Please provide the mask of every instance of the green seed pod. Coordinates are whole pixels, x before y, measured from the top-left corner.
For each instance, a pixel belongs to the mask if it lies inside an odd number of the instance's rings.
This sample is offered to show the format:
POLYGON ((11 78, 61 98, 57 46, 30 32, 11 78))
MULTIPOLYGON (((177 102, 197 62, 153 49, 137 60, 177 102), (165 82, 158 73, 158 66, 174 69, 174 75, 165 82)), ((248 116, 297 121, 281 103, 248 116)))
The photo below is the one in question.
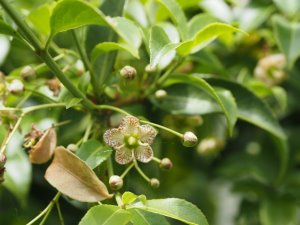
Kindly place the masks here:
POLYGON ((114 191, 121 189, 123 186, 123 179, 121 177, 117 175, 114 175, 110 177, 109 181, 110 187, 113 189, 111 190, 116 190, 114 191))
POLYGON ((196 145, 198 141, 198 139, 196 135, 192 132, 188 131, 189 132, 185 132, 183 135, 183 145, 187 147, 192 147, 196 145))
POLYGON ((157 189, 160 185, 160 181, 158 179, 154 178, 153 177, 150 181, 150 183, 151 187, 157 189))

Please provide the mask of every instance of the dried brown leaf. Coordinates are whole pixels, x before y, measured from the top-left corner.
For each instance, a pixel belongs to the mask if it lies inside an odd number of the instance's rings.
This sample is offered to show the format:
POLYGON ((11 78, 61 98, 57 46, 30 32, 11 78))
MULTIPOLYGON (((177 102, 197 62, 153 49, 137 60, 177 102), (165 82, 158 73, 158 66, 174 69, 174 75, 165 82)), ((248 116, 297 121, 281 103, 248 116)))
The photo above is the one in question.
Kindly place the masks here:
POLYGON ((29 153, 29 157, 31 162, 37 164, 41 164, 45 163, 49 160, 50 160, 54 152, 57 142, 56 133, 54 129, 55 128, 49 128, 43 135, 40 139, 31 149, 29 153))
POLYGON ((94 202, 103 200, 112 197, 112 195, 108 193, 108 191, 104 183, 101 182, 91 168, 87 164, 71 152, 63 147, 57 147, 54 153, 54 157, 53 161, 46 171, 45 177, 48 182, 57 189, 64 194, 76 200, 84 202, 94 202))

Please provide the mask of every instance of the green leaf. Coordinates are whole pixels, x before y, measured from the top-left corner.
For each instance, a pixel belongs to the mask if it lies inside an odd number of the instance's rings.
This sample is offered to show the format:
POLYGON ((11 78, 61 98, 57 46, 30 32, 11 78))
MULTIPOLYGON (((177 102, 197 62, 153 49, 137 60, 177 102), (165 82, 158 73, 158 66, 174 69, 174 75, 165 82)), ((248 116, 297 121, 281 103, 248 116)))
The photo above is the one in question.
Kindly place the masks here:
POLYGON ((280 10, 287 15, 291 17, 295 15, 299 12, 300 8, 300 1, 298 0, 273 0, 273 1, 280 10))
POLYGON ((122 201, 125 205, 128 204, 132 203, 133 202, 137 199, 138 199, 139 196, 136 195, 131 192, 124 192, 122 196, 122 201))
POLYGON ((130 213, 125 210, 113 205, 100 205, 92 208, 87 212, 80 222, 79 225, 125 225, 129 223, 131 219, 131 217, 130 213))
POLYGON ((210 24, 218 21, 217 19, 208 14, 199 14, 195 16, 188 22, 189 32, 189 38, 193 38, 197 33, 198 32, 206 26, 210 24))
POLYGON ((40 33, 45 35, 49 35, 51 30, 50 27, 50 19, 52 11, 52 7, 47 3, 38 8, 30 12, 30 13, 28 16, 28 18, 32 24, 33 24, 35 29, 40 33))
POLYGON ((79 98, 74 98, 70 96, 71 97, 66 98, 68 97, 64 98, 64 101, 66 105, 66 109, 68 109, 76 106, 83 100, 79 98))
POLYGON ((234 105, 234 100, 228 101, 228 98, 227 100, 223 102, 225 98, 224 96, 220 97, 214 88, 209 85, 205 80, 200 77, 196 75, 191 75, 187 76, 180 76, 172 77, 172 79, 169 79, 169 84, 180 83, 185 83, 190 84, 201 89, 211 96, 218 104, 222 110, 226 118, 228 126, 229 135, 232 135, 234 126, 237 119, 236 107, 234 105))
POLYGON ((297 224, 297 205, 295 200, 288 196, 279 196, 275 194, 270 195, 272 196, 268 196, 263 199, 259 214, 262 225, 281 225, 283 224, 288 225, 292 225, 297 224))
POLYGON ((169 198, 167 199, 161 199, 147 200, 143 206, 143 204, 139 204, 133 205, 133 208, 144 210, 148 212, 159 214, 168 217, 175 219, 187 224, 194 225, 208 225, 208 223, 205 217, 201 211, 200 209, 199 209, 194 205, 193 204, 181 199, 173 198, 169 198))
POLYGON ((158 2, 163 6, 165 7, 174 23, 178 26, 178 29, 181 36, 182 40, 186 40, 188 37, 188 31, 187 20, 183 11, 179 4, 175 1, 177 0, 155 0, 158 2))
POLYGON ((234 32, 242 32, 242 31, 230 25, 222 23, 211 23, 196 33, 195 36, 191 39, 187 41, 181 43, 177 48, 177 53, 182 56, 185 56, 189 54, 194 53, 207 46, 208 45, 219 36, 227 34, 230 34, 234 32))
POLYGON ((230 90, 235 98, 238 108, 238 118, 242 119, 263 129, 277 137, 281 139, 285 139, 286 137, 283 130, 267 105, 249 90, 241 85, 237 83, 217 78, 208 78, 208 77, 204 79, 212 85, 224 88, 230 90))
POLYGON ((300 55, 300 47, 298 43, 300 38, 300 23, 295 23, 287 21, 287 20, 280 16, 275 16, 272 18, 273 22, 273 26, 275 38, 279 47, 285 55, 287 59, 288 63, 288 67, 291 68, 294 64, 296 60, 300 55))
POLYGON ((232 23, 234 19, 234 15, 229 5, 223 0, 213 0, 215 1, 207 0, 203 0, 200 4, 201 7, 205 9, 205 11, 209 13, 211 15, 227 23, 232 23))
MULTIPOLYGON (((174 114, 201 115, 211 113, 222 112, 220 105, 215 101, 213 97, 206 92, 199 88, 191 85, 183 84, 176 84, 171 86, 164 89, 167 93, 167 96, 162 99, 157 99, 154 97, 150 98, 154 105, 166 111, 171 112, 174 114)), ((228 105, 228 109, 236 110, 235 111, 230 114, 236 114, 237 107, 234 99, 230 92, 226 90, 221 89, 216 91, 217 95, 228 105)))
POLYGON ((80 148, 76 151, 77 156, 86 162, 86 164, 92 168, 93 169, 100 165, 103 162, 111 155, 112 151, 110 148, 104 146, 99 142, 96 140, 88 140, 88 141, 82 144, 80 148))
POLYGON ((99 56, 102 54, 113 51, 120 50, 126 51, 136 58, 139 59, 139 54, 136 48, 131 48, 131 47, 124 44, 121 44, 113 42, 102 42, 95 46, 95 47, 92 52, 92 61, 93 61, 99 56))
POLYGON ((58 33, 86 25, 96 24, 97 25, 107 25, 107 22, 103 13, 88 3, 84 1, 78 0, 65 0, 57 3, 54 9, 50 20, 51 34, 53 36, 58 33))
POLYGON ((177 46, 177 44, 172 44, 168 36, 163 28, 159 26, 153 26, 150 33, 149 47, 150 49, 150 63, 151 67, 155 67, 165 55, 172 51, 174 51, 174 46, 177 46))
POLYGON ((148 213, 148 212, 135 209, 129 209, 131 210, 127 210, 131 213, 132 217, 132 221, 133 225, 169 225, 169 223, 164 217, 157 214, 152 213, 148 213))
POLYGON ((26 205, 27 197, 29 190, 31 181, 31 177, 32 169, 31 164, 26 154, 21 147, 22 137, 19 135, 15 135, 13 139, 8 146, 7 151, 7 156, 8 160, 5 166, 6 167, 5 176, 4 175, 5 180, 3 184, 9 191, 10 190, 23 207, 26 205))

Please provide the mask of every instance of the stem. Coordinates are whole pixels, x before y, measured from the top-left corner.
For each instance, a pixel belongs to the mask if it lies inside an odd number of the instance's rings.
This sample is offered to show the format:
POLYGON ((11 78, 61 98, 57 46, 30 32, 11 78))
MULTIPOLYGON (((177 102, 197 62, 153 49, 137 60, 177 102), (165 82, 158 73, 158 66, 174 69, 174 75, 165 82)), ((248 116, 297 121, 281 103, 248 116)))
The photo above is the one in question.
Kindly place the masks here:
POLYGON ((135 164, 133 163, 131 163, 122 174, 122 175, 119 176, 123 179, 133 167, 135 164))
POLYGON ((171 129, 158 124, 153 123, 148 121, 142 120, 139 121, 142 123, 143 123, 151 125, 158 128, 162 129, 171 133, 181 138, 183 138, 183 134, 180 133, 171 129))
POLYGON ((82 139, 82 143, 86 142, 88 139, 90 135, 93 124, 94 123, 89 123, 89 124, 86 130, 82 139))
POLYGON ((18 119, 13 128, 9 133, 9 134, 2 144, 1 146, 1 150, 0 153, 3 154, 5 153, 7 146, 12 137, 20 125, 20 124, 22 120, 25 115, 24 111, 18 119))
POLYGON ((27 40, 28 40, 35 50, 42 50, 42 45, 38 38, 35 35, 31 30, 28 25, 24 22, 25 20, 20 15, 20 13, 13 8, 10 3, 6 2, 6 0, 0 0, 0 3, 3 8, 10 16, 18 26, 19 28, 22 32, 27 40))
POLYGON ((150 182, 150 178, 142 171, 138 165, 137 161, 134 159, 133 162, 136 169, 141 176, 148 182, 150 182))
POLYGON ((60 207, 60 206, 59 202, 56 202, 56 205, 59 218, 61 225, 64 225, 64 221, 60 207))
POLYGON ((162 161, 158 158, 154 157, 152 158, 153 160, 154 161, 160 164, 161 162, 162 161))
POLYGON ((119 207, 122 207, 120 208, 124 207, 124 205, 122 201, 121 194, 118 192, 116 192, 115 195, 115 199, 119 207))
POLYGON ((127 112, 117 107, 109 105, 96 105, 95 108, 100 109, 105 109, 115 111, 120 113, 123 114, 130 116, 130 115, 132 115, 127 112))
POLYGON ((171 67, 158 79, 157 83, 158 85, 162 85, 172 72, 174 72, 175 69, 182 63, 183 59, 180 59, 171 67))
POLYGON ((65 107, 65 103, 50 103, 48 104, 38 105, 27 107, 23 109, 24 114, 28 114, 30 112, 42 109, 52 108, 59 107, 65 107))
POLYGON ((107 163, 108 175, 110 177, 114 175, 113 164, 112 163, 111 156, 107 159, 107 163))
POLYGON ((40 225, 45 223, 45 222, 49 215, 54 205, 55 204, 57 203, 61 195, 61 194, 62 193, 58 192, 48 205, 41 213, 28 223, 25 225, 31 225, 33 224, 38 220, 44 215, 45 215, 42 222, 41 221, 40 225))

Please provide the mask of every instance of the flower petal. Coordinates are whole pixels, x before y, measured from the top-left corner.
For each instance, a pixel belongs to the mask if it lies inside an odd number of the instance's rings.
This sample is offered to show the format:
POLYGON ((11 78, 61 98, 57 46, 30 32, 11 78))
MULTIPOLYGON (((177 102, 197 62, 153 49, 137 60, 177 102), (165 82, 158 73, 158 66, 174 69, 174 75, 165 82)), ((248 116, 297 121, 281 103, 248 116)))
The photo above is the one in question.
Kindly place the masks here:
POLYGON ((124 135, 123 134, 120 129, 121 128, 114 128, 106 131, 103 136, 105 143, 110 146, 115 148, 123 144, 124 135))
POLYGON ((141 144, 135 149, 134 150, 134 154, 135 158, 141 162, 146 163, 152 160, 153 154, 153 152, 151 146, 148 144, 141 144))
POLYGON ((148 125, 143 125, 139 126, 139 132, 138 130, 139 137, 141 142, 146 143, 150 145, 151 145, 154 139, 157 134, 157 131, 151 126, 147 124, 148 125))
POLYGON ((139 122, 138 118, 137 118, 133 116, 124 116, 119 127, 124 135, 127 134, 127 135, 136 134, 138 132, 139 122))
POLYGON ((132 161, 133 159, 133 154, 132 150, 127 148, 127 147, 124 146, 126 145, 123 145, 121 146, 117 148, 116 147, 116 151, 115 158, 116 162, 123 165, 128 163, 132 161))

